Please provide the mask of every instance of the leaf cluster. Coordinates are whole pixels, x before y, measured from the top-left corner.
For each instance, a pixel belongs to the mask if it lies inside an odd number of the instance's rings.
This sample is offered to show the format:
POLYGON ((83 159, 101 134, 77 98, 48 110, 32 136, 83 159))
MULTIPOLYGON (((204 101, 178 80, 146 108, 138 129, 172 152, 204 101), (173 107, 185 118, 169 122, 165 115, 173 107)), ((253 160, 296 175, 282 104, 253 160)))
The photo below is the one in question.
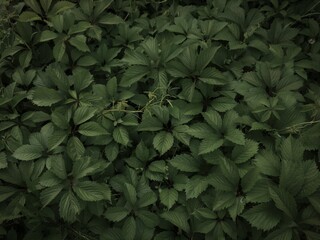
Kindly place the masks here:
POLYGON ((10 36, 0 56, 0 239, 46 239, 157 240, 218 239, 313 240, 320 239, 320 96, 319 75, 320 52, 319 1, 273 1, 231 0, 186 1, 106 0, 25 0, 0 3, 1 10, 10 13, 0 24, 10 36))

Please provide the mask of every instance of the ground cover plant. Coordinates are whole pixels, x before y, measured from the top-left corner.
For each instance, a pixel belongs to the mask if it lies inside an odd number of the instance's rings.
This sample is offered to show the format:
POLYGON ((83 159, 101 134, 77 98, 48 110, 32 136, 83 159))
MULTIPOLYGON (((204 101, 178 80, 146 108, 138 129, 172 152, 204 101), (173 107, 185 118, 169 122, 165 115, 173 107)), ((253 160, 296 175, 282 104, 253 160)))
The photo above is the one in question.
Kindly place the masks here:
POLYGON ((243 239, 262 240, 320 240, 320 234, 320 81, 319 1, 279 0, 115 0, 23 0, 0 1, 0 137, 0 238, 10 240, 44 239, 49 240, 75 239, 128 240, 202 240, 243 239))

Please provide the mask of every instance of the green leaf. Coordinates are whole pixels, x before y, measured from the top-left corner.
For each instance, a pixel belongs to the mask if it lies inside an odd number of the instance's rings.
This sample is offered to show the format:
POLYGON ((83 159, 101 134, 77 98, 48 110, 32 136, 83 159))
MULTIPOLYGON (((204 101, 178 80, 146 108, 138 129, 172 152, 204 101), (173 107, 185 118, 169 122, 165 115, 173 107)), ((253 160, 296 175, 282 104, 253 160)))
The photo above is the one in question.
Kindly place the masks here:
POLYGON ((85 36, 83 35, 77 35, 75 36, 70 38, 69 41, 70 44, 78 49, 79 51, 84 52, 90 52, 90 50, 87 44, 86 45, 86 40, 87 40, 85 36))
POLYGON ((49 30, 45 30, 41 32, 39 42, 44 42, 52 40, 58 37, 58 34, 49 30))
POLYGON ((241 130, 237 129, 230 129, 229 131, 228 129, 225 135, 225 139, 226 139, 236 144, 243 145, 245 144, 245 138, 244 134, 241 130))
POLYGON ((120 24, 124 22, 122 18, 118 16, 111 13, 107 13, 105 14, 100 18, 98 22, 101 24, 109 25, 120 24))
POLYGON ((191 156, 187 154, 181 154, 176 156, 168 162, 170 163, 170 164, 181 171, 188 172, 198 172, 200 169, 200 164, 199 160, 194 158, 191 156))
POLYGON ((63 185, 57 185, 48 188, 42 191, 41 190, 40 196, 40 200, 43 206, 44 207, 51 203, 58 195, 62 190, 64 188, 63 185))
POLYGON ((139 131, 158 131, 162 129, 163 127, 163 125, 161 121, 154 117, 146 117, 148 118, 144 118, 140 124, 137 129, 139 131))
POLYGON ((22 22, 33 22, 31 21, 41 20, 41 17, 35 13, 30 11, 25 11, 20 14, 22 15, 20 15, 18 20, 22 22))
POLYGON ((58 177, 63 180, 67 178, 67 173, 65 165, 65 161, 62 155, 53 155, 48 157, 46 164, 47 168, 58 177))
POLYGON ((45 171, 47 172, 44 172, 44 174, 42 174, 39 180, 40 185, 44 186, 45 187, 50 187, 55 186, 61 183, 62 181, 62 179, 58 178, 56 175, 49 171, 45 171))
POLYGON ((122 235, 124 240, 132 240, 136 239, 136 235, 137 225, 134 217, 130 216, 124 222, 122 228, 122 235))
POLYGON ((185 189, 186 193, 186 198, 188 199, 192 198, 196 198, 203 192, 207 189, 208 185, 208 179, 207 177, 199 176, 195 176, 193 177, 187 181, 185 189))
POLYGON ((108 207, 104 215, 107 219, 113 222, 118 222, 124 219, 129 213, 130 212, 126 209, 122 207, 108 207))
POLYGON ((70 157, 74 160, 83 155, 85 151, 85 149, 82 143, 79 139, 79 138, 73 136, 68 140, 67 147, 67 152, 69 156, 70 157))
POLYGON ((212 152, 216 150, 223 145, 224 141, 219 137, 218 136, 211 133, 210 132, 209 137, 208 137, 202 140, 199 146, 199 154, 204 154, 212 152))
POLYGON ((238 216, 242 213, 245 207, 245 198, 243 197, 237 197, 233 205, 228 208, 228 211, 233 221, 235 222, 237 217, 238 216))
POLYGON ((280 160, 272 151, 268 150, 269 151, 263 151, 255 157, 255 164, 261 173, 271 176, 279 176, 280 174, 281 165, 280 164, 280 160))
POLYGON ((7 161, 7 157, 5 153, 6 152, 0 152, 0 169, 3 169, 7 167, 8 165, 7 161))
POLYGON ((80 212, 80 206, 79 202, 75 196, 71 191, 67 191, 62 197, 60 201, 59 208, 59 212, 61 217, 66 221, 71 223, 75 221, 77 217, 77 216, 80 212))
POLYGON ((73 165, 72 175, 75 179, 79 179, 87 176, 90 175, 94 174, 94 173, 103 171, 109 164, 104 161, 94 161, 89 157, 87 157, 83 156, 75 161, 73 165))
POLYGON ((180 229, 181 229, 187 233, 191 232, 190 231, 190 227, 188 221, 189 218, 187 212, 182 208, 177 208, 173 210, 165 212, 161 214, 161 217, 168 221, 180 229))
POLYGON ((57 43, 56 43, 53 48, 53 55, 56 61, 59 62, 61 61, 65 53, 66 47, 65 43, 61 41, 57 43))
POLYGON ((142 66, 136 65, 128 68, 125 72, 121 80, 119 85, 122 87, 129 87, 133 84, 141 80, 146 75, 149 73, 149 68, 145 66, 142 66))
POLYGON ((19 160, 28 161, 36 159, 41 157, 42 155, 42 151, 43 151, 42 147, 35 145, 23 145, 21 146, 15 150, 12 156, 17 159, 19 160))
POLYGON ((63 143, 68 136, 68 134, 64 131, 56 131, 49 137, 48 142, 48 150, 51 151, 58 147, 61 143, 63 143))
POLYGON ((220 47, 220 46, 218 47, 212 47, 202 50, 198 56, 196 66, 197 70, 201 72, 211 61, 215 55, 217 51, 220 47))
POLYGON ((78 107, 75 112, 73 118, 74 123, 77 125, 79 125, 89 120, 95 115, 96 109, 92 107, 82 106, 80 107, 78 107))
POLYGON ((111 191, 109 187, 105 184, 100 184, 96 182, 92 181, 81 181, 79 182, 78 182, 73 185, 73 189, 77 196, 81 199, 85 201, 100 201, 105 199, 110 200, 111 198, 111 191))
POLYGON ((284 140, 281 146, 281 154, 282 158, 288 161, 301 161, 301 160, 303 157, 304 149, 300 141, 295 139, 291 136, 290 136, 284 140))
POLYGON ((173 145, 174 141, 172 134, 167 132, 161 131, 162 132, 157 133, 153 140, 153 145, 155 149, 159 151, 161 155, 162 155, 168 151, 173 145))
POLYGON ((232 151, 232 159, 237 163, 243 163, 251 159, 258 151, 258 143, 252 140, 245 139, 245 144, 242 146, 240 146, 236 145, 232 151))
POLYGON ((79 130, 78 130, 80 134, 91 137, 95 136, 108 135, 108 133, 101 125, 96 122, 90 121, 92 122, 83 123, 85 124, 80 125, 79 130))
POLYGON ((129 138, 129 134, 126 128, 122 127, 123 126, 119 126, 115 128, 114 129, 113 134, 113 138, 116 142, 126 146, 127 145, 128 145, 130 139, 129 138))
POLYGON ((119 153, 119 145, 117 143, 113 142, 112 142, 106 146, 105 149, 105 154, 108 160, 112 162, 113 161, 116 159, 119 153))
POLYGON ((63 98, 60 92, 56 91, 56 90, 44 87, 37 87, 33 93, 32 99, 33 103, 37 105, 38 106, 50 106, 63 100, 63 98))
POLYGON ((311 160, 309 160, 303 162, 304 175, 304 179, 303 186, 299 195, 302 196, 309 196, 318 190, 320 186, 320 173, 315 161, 311 160))
POLYGON ((14 188, 15 187, 4 186, 0 186, 0 203, 4 201, 13 195, 17 192, 18 192, 18 189, 14 188))
POLYGON ((139 210, 137 214, 137 216, 144 224, 146 226, 150 228, 155 228, 159 223, 159 219, 158 215, 149 211, 145 210, 139 210))
POLYGON ((178 192, 173 188, 170 189, 166 188, 165 189, 161 189, 161 192, 159 189, 160 195, 159 193, 161 203, 167 207, 169 209, 177 202, 178 198, 178 192))
POLYGON ((219 113, 215 111, 211 110, 208 111, 202 114, 203 117, 208 124, 212 127, 217 130, 221 129, 222 125, 222 119, 219 113))
POLYGON ((58 1, 52 8, 49 13, 50 16, 55 16, 62 12, 72 8, 76 5, 75 4, 69 1, 58 1))
POLYGON ((80 66, 86 67, 91 66, 97 64, 97 60, 94 57, 90 56, 84 56, 80 58, 79 58, 77 62, 77 65, 80 66))
POLYGON ((93 81, 93 76, 90 72, 89 70, 82 68, 75 68, 77 69, 73 71, 73 75, 72 78, 74 83, 74 87, 77 93, 79 93, 83 90, 87 88, 93 81))
POLYGON ((139 199, 137 203, 137 205, 139 208, 143 208, 147 207, 156 203, 158 199, 156 194, 152 191, 151 191, 144 193, 139 199))
POLYGON ((247 211, 243 214, 242 215, 252 226, 265 231, 270 230, 276 226, 280 222, 281 218, 281 211, 273 207, 273 205, 269 203, 263 203, 253 207, 247 211))
POLYGON ((132 184, 126 183, 125 182, 123 189, 123 191, 127 201, 132 205, 130 206, 134 206, 137 200, 137 193, 134 186, 132 184))
POLYGON ((269 190, 270 196, 274 202, 276 207, 281 210, 293 219, 295 219, 298 213, 297 206, 296 202, 293 196, 289 193, 283 189, 274 187, 269 187, 269 190))
POLYGON ((188 130, 187 133, 192 136, 196 138, 203 139, 207 137, 208 136, 208 132, 211 132, 212 130, 210 126, 208 124, 204 123, 196 123, 192 125, 191 125, 188 130))

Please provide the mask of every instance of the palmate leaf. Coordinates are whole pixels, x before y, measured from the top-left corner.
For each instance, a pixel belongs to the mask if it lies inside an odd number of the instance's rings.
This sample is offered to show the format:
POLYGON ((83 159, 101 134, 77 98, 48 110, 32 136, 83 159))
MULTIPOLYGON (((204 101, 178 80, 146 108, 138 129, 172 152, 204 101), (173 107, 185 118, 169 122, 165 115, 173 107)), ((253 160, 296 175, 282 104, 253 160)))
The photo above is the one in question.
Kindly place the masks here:
POLYGON ((275 208, 272 204, 268 203, 263 203, 253 207, 247 211, 243 214, 242 215, 251 225, 259 229, 266 231, 271 229, 275 227, 280 221, 282 216, 281 211, 275 208))
POLYGON ((75 196, 72 192, 73 191, 67 191, 62 197, 59 204, 59 211, 60 215, 65 221, 73 223, 71 222, 74 222, 76 220, 77 216, 80 212, 80 206, 79 202, 75 196))
POLYGON ((174 138, 171 133, 166 132, 162 131, 158 133, 157 134, 153 140, 153 145, 155 149, 159 151, 161 155, 162 155, 168 151, 172 146, 174 142, 174 138))

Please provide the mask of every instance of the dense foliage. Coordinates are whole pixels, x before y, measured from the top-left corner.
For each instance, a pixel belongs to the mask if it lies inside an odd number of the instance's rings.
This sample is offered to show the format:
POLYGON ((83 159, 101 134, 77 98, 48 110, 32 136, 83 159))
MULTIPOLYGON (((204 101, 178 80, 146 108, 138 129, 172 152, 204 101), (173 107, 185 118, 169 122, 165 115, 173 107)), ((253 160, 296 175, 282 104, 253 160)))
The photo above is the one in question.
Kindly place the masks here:
POLYGON ((0 8, 1 15, 0 104, 0 238, 11 240, 45 239, 158 240, 201 240, 244 239, 261 240, 320 239, 320 83, 320 58, 319 1, 279 0, 162 0, 70 0, 66 1, 48 0, 1 1, 0 8))

